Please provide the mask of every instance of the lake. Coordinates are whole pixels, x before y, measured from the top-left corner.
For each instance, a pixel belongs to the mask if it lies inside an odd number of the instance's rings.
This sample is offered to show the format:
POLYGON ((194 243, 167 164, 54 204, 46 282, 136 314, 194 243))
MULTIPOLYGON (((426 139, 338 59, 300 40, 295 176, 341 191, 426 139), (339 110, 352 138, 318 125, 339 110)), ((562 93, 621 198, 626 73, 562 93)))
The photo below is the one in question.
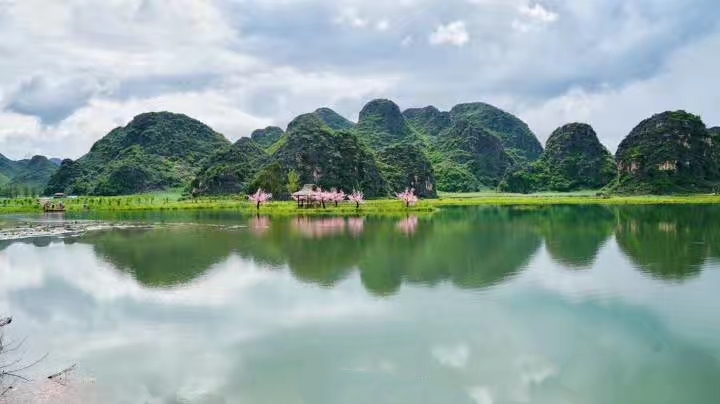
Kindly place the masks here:
MULTIPOLYGON (((27 361, 49 353, 49 357, 27 372, 43 376, 76 363, 81 376, 94 378, 93 388, 104 403, 399 404, 610 403, 657 404, 720 403, 720 206, 643 206, 633 207, 565 206, 538 208, 466 208, 445 210, 431 217, 377 218, 284 218, 245 217, 228 212, 146 213, 111 217, 135 226, 74 235, 0 242, 0 315, 12 315, 15 320, 4 336, 16 341, 24 339, 22 354, 27 361)), ((106 219, 68 216, 67 220, 106 219)))

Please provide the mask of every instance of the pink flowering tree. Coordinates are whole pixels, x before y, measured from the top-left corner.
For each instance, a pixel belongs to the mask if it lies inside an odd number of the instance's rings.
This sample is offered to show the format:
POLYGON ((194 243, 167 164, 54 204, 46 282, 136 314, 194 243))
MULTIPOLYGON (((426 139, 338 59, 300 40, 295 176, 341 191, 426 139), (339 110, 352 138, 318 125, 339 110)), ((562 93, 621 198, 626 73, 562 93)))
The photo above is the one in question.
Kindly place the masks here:
POLYGON ((332 192, 332 198, 331 200, 335 203, 335 207, 337 207, 339 202, 344 202, 346 197, 346 195, 341 189, 340 191, 336 191, 332 192))
POLYGON ((354 189, 353 193, 348 196, 348 199, 352 202, 356 204, 356 209, 359 209, 360 204, 363 204, 365 201, 363 192, 355 190, 354 189))
POLYGON ((323 209, 327 208, 326 207, 326 202, 332 200, 334 193, 328 191, 324 191, 320 188, 316 189, 318 190, 312 192, 311 197, 312 200, 320 203, 323 209))
POLYGON ((407 209, 408 208, 417 204, 419 199, 415 193, 414 189, 406 189, 404 192, 396 194, 398 199, 399 199, 405 203, 407 209))
POLYGON ((250 201, 256 204, 256 208, 259 210, 261 205, 267 203, 268 201, 272 199, 272 194, 264 192, 262 189, 258 189, 255 194, 251 195, 248 197, 250 201))

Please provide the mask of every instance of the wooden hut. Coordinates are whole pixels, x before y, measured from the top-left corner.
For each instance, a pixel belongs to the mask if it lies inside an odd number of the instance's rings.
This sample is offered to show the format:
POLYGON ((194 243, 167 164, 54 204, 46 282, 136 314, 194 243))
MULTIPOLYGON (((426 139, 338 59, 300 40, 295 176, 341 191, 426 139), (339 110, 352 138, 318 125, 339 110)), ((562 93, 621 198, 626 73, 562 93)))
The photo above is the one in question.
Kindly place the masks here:
POLYGON ((312 203, 312 196, 313 192, 317 191, 318 187, 313 184, 305 184, 302 189, 292 194, 292 198, 297 201, 298 207, 310 206, 312 203))

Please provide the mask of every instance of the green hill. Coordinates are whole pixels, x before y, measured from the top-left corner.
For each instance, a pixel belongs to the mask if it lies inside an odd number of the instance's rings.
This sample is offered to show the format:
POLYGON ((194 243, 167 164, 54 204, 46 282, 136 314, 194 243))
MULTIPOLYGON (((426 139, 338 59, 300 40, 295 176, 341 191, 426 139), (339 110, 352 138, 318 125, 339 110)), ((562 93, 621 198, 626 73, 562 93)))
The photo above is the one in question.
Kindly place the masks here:
POLYGON ((441 111, 434 106, 407 109, 403 114, 412 129, 422 137, 434 166, 439 189, 443 191, 458 192, 470 192, 497 187, 508 169, 536 160, 542 152, 541 144, 525 123, 518 118, 493 106, 482 103, 467 103, 454 106, 450 112, 441 111))
POLYGON ((258 129, 252 132, 251 138, 260 148, 266 149, 273 145, 276 142, 283 136, 284 132, 281 128, 274 126, 270 126, 264 129, 258 129))
POLYGON ((439 111, 434 105, 422 108, 414 108, 408 109, 403 112, 403 115, 412 128, 422 135, 431 136, 435 136, 452 125, 452 121, 449 113, 439 111))
POLYGON ((378 99, 367 103, 360 113, 359 120, 355 130, 361 140, 375 151, 379 161, 381 170, 390 187, 392 193, 400 192, 408 188, 414 188, 418 196, 425 197, 434 197, 438 194, 433 166, 427 155, 428 149, 420 134, 411 128, 398 106, 390 100, 378 99))
POLYGON ((361 140, 376 150, 404 141, 418 141, 417 133, 412 130, 399 108, 394 102, 384 99, 378 99, 370 102, 364 106, 359 115, 359 120, 355 129, 361 140))
POLYGON ((75 194, 114 195, 131 194, 186 185, 193 179, 203 160, 221 148, 230 144, 223 136, 202 123, 184 115, 165 112, 139 114, 127 126, 115 129, 93 145, 89 153, 70 164, 63 163, 58 171, 51 179, 44 193, 66 192, 75 194))
POLYGON ((455 121, 462 119, 469 121, 497 136, 501 141, 506 151, 518 164, 537 160, 544 149, 527 124, 515 116, 489 104, 481 103, 468 103, 457 105, 450 110, 450 118, 455 121))
POLYGON ((465 120, 458 120, 449 128, 434 138, 437 152, 434 156, 434 161, 437 173, 438 187, 444 191, 457 192, 477 191, 489 187, 496 188, 508 168, 513 164, 513 160, 506 152, 499 138, 473 122, 465 120))
POLYGON ((334 130, 348 130, 353 128, 355 124, 337 113, 331 109, 323 107, 316 110, 314 114, 319 118, 329 127, 334 130))
POLYGON ((588 189, 599 189, 610 183, 617 175, 616 165, 612 155, 600 142, 593 128, 589 125, 581 123, 570 123, 555 130, 547 141, 546 148, 538 161, 509 172, 501 186, 501 190, 509 192, 519 192, 524 193, 542 191, 574 191, 588 189))
POLYGON ((651 117, 641 122, 619 145, 616 157, 619 173, 618 181, 613 188, 616 192, 653 194, 710 192, 720 180, 719 162, 716 158, 717 152, 713 142, 717 138, 714 130, 708 131, 700 117, 683 111, 668 111, 651 117))
POLYGON ((15 174, 17 169, 15 162, 4 156, 4 155, 0 154, 0 186, 7 184, 15 174))
POLYGON ((277 145, 277 149, 273 151, 272 157, 280 164, 284 173, 294 170, 299 174, 301 183, 314 183, 326 189, 337 188, 349 192, 355 189, 362 189, 368 197, 386 196, 387 192, 387 185, 378 168, 375 158, 372 153, 358 138, 353 132, 333 130, 315 114, 305 114, 296 118, 289 124, 287 133, 277 145))
POLYGON ((58 170, 58 166, 53 163, 44 156, 35 156, 29 159, 14 161, 0 154, 0 194, 5 196, 26 195, 38 193, 44 189, 51 176, 58 170))
POLYGON ((15 174, 5 186, 27 187, 40 192, 47 184, 49 180, 55 173, 59 167, 44 156, 35 156, 28 160, 21 160, 16 163, 17 169, 15 174))
POLYGON ((270 162, 270 156, 254 141, 249 138, 242 138, 234 144, 225 148, 212 156, 206 162, 200 172, 191 184, 193 195, 211 195, 226 194, 249 193, 248 185, 262 168, 270 162))

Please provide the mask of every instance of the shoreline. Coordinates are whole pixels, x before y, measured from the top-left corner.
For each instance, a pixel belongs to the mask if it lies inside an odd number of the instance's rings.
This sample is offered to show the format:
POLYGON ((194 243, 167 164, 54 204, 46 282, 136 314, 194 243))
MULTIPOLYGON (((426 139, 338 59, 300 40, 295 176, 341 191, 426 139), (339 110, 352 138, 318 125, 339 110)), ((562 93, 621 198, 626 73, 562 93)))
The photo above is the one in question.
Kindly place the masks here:
MULTIPOLYGON (((199 210, 234 211, 249 215, 280 216, 402 216, 408 214, 428 215, 449 207, 494 206, 543 206, 566 205, 605 205, 609 206, 628 205, 697 205, 720 204, 720 195, 644 196, 620 196, 602 197, 584 193, 580 194, 546 194, 528 195, 506 194, 458 194, 442 195, 437 199, 422 199, 417 205, 407 208, 401 201, 393 199, 369 200, 358 209, 350 201, 337 206, 329 206, 324 209, 312 209, 298 208, 294 201, 270 202, 257 210, 253 204, 245 200, 228 198, 209 198, 180 200, 151 200, 142 196, 81 198, 64 201, 69 214, 98 213, 188 211, 199 210)), ((44 214, 40 206, 27 199, 13 200, 0 206, 0 215, 37 213, 44 214)), ((57 216, 62 217, 64 213, 48 213, 47 216, 57 216)))

